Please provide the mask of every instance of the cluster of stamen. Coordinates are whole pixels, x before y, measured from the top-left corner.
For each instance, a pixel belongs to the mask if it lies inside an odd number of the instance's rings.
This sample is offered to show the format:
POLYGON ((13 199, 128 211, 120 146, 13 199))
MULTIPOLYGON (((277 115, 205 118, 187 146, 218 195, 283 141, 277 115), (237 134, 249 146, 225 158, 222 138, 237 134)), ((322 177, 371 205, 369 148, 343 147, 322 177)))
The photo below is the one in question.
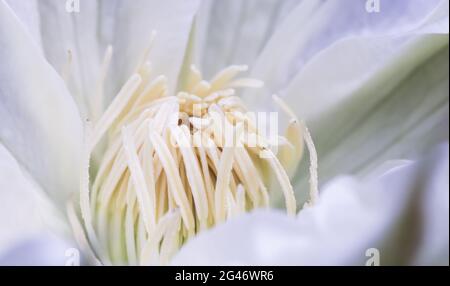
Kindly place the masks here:
POLYGON ((261 82, 253 79, 243 78, 237 79, 237 75, 246 70, 246 66, 231 66, 221 71, 210 81, 204 80, 200 72, 193 66, 188 71, 181 91, 173 95, 169 94, 168 81, 163 75, 153 75, 150 63, 146 62, 130 78, 99 120, 95 122, 87 137, 85 162, 82 177, 80 204, 83 221, 77 227, 87 233, 86 242, 103 264, 167 264, 182 245, 196 234, 230 218, 256 208, 269 207, 271 193, 279 188, 284 196, 287 213, 296 214, 296 202, 289 178, 302 157, 304 141, 309 148, 312 159, 311 176, 311 202, 316 198, 317 179, 315 171, 315 152, 307 129, 278 97, 274 97, 275 101, 291 118, 284 137, 267 138, 236 93, 236 88, 261 86, 261 82), (92 183, 89 178, 89 164, 95 148, 101 142, 107 145, 106 151, 101 155, 92 183))

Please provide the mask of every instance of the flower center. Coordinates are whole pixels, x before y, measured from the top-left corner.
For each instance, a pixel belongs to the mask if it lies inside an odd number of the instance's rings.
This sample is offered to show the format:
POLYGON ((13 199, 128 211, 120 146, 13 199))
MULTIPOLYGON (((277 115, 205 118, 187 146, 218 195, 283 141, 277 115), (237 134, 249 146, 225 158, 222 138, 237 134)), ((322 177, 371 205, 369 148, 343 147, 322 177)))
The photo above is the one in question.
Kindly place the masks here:
POLYGON ((167 264, 182 245, 198 233, 239 214, 258 208, 270 206, 269 193, 280 191, 284 195, 287 212, 293 216, 296 212, 296 203, 289 177, 302 157, 303 141, 310 148, 311 163, 311 202, 316 198, 317 184, 315 151, 307 129, 278 97, 273 98, 292 118, 284 137, 268 138, 244 104, 235 94, 237 88, 262 86, 261 81, 245 78, 236 79, 239 73, 246 71, 247 66, 231 66, 224 69, 209 81, 204 80, 200 72, 192 66, 185 77, 183 90, 173 95, 168 94, 168 82, 165 76, 153 76, 149 62, 143 64, 127 82, 94 127, 87 140, 86 155, 82 181, 80 206, 84 224, 81 228, 87 233, 87 241, 103 264, 167 264), (92 151, 100 141, 105 141, 106 150, 102 155, 91 186, 89 182, 89 164, 92 151), (274 151, 275 144, 278 152, 274 151))

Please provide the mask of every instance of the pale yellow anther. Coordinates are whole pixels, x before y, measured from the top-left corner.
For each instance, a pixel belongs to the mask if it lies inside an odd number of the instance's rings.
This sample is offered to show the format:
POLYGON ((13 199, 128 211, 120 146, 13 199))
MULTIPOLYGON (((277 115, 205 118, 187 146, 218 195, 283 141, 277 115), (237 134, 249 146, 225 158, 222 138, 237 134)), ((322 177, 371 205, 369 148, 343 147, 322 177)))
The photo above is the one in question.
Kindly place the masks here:
MULTIPOLYGON (((236 78, 240 73, 248 70, 247 66, 231 66, 221 71, 210 81, 205 80, 199 70, 193 66, 184 75, 184 89, 169 95, 169 80, 163 75, 155 75, 148 60, 150 48, 145 51, 135 73, 124 86, 104 113, 95 123, 92 134, 86 144, 81 184, 80 199, 83 229, 88 235, 79 237, 93 249, 93 254, 105 264, 155 265, 168 264, 181 246, 198 233, 252 209, 270 206, 269 192, 278 192, 284 196, 287 212, 294 215, 296 211, 296 202, 289 175, 301 158, 304 142, 310 151, 311 163, 311 203, 317 199, 317 160, 310 135, 303 123, 297 120, 294 113, 278 97, 273 99, 293 118, 287 129, 285 137, 277 136, 268 138, 258 128, 254 114, 249 113, 244 103, 236 94, 236 87, 262 87, 262 81, 246 78, 236 78), (100 165, 92 170, 93 182, 89 180, 89 157, 101 140, 106 149, 99 157, 100 165), (274 177, 280 189, 270 189, 267 177, 274 177), (277 144, 280 149, 279 159, 270 149, 277 144)), ((81 231, 74 217, 71 211, 74 231, 81 231)), ((108 49, 104 59, 109 63, 112 51, 108 49)), ((105 67, 100 78, 107 72, 105 67)))

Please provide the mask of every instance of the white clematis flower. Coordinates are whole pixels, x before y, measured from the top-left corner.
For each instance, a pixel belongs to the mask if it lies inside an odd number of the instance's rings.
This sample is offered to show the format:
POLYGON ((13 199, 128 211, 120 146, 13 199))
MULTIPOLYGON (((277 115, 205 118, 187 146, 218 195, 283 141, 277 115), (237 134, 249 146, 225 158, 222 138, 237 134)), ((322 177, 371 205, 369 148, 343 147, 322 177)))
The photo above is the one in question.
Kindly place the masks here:
MULTIPOLYGON (((80 1, 80 11, 68 11, 66 1, 49 0, 23 1, 0 0, 0 139, 1 147, 0 204, 0 264, 63 264, 68 243, 45 234, 49 227, 68 230, 69 221, 75 237, 87 260, 107 264, 317 264, 365 264, 367 251, 379 251, 381 264, 448 264, 448 146, 421 163, 395 161, 388 172, 382 162, 394 159, 416 160, 448 137, 448 0, 381 2, 380 12, 368 11, 364 0, 330 1, 176 1, 80 1), (272 155, 260 160, 244 149, 222 148, 219 138, 228 140, 219 125, 205 138, 214 141, 211 149, 173 148, 169 142, 171 134, 180 146, 204 127, 197 117, 228 119, 239 133, 239 122, 249 123, 252 119, 237 115, 236 111, 274 110, 271 96, 276 93, 288 103, 289 108, 276 96, 275 100, 291 119, 278 158, 272 155), (234 79, 244 68, 233 63, 246 63, 251 67, 250 76, 264 81, 264 88, 243 90, 244 103, 234 96, 235 88, 260 86, 260 82, 252 79, 234 79), (308 131, 295 116, 306 119, 316 143, 321 181, 321 198, 316 194, 315 150, 308 131), (303 138, 309 151, 311 176, 304 163, 290 180, 287 175, 293 172, 302 155, 303 138), (269 205, 274 206, 283 205, 291 215, 300 209, 296 219, 271 210, 241 213, 269 205), (189 125, 180 124, 169 115, 181 110, 188 115, 189 125), (53 203, 42 205, 43 197, 36 189, 43 191, 53 203), (332 179, 338 174, 350 174, 357 177, 332 179), (199 117, 192 108, 192 103, 200 103, 199 117), (225 111, 232 111, 233 118, 219 116, 225 111), (27 182, 17 170, 17 164, 27 176, 27 182), (399 243, 411 237, 411 244, 399 243), (309 200, 309 208, 300 208, 309 200)), ((272 152, 265 144, 257 146, 256 151, 272 152)))

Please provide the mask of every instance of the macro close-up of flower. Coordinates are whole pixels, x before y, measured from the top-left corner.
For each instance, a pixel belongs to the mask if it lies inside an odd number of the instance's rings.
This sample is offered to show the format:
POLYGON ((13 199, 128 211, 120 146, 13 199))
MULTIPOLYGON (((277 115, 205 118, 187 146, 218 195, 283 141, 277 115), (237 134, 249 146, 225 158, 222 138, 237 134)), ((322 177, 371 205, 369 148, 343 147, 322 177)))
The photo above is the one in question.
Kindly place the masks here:
POLYGON ((228 265, 257 266, 346 265, 361 266, 398 265, 449 265, 449 0, 163 0, 0 0, 0 265, 174 265, 228 265))

